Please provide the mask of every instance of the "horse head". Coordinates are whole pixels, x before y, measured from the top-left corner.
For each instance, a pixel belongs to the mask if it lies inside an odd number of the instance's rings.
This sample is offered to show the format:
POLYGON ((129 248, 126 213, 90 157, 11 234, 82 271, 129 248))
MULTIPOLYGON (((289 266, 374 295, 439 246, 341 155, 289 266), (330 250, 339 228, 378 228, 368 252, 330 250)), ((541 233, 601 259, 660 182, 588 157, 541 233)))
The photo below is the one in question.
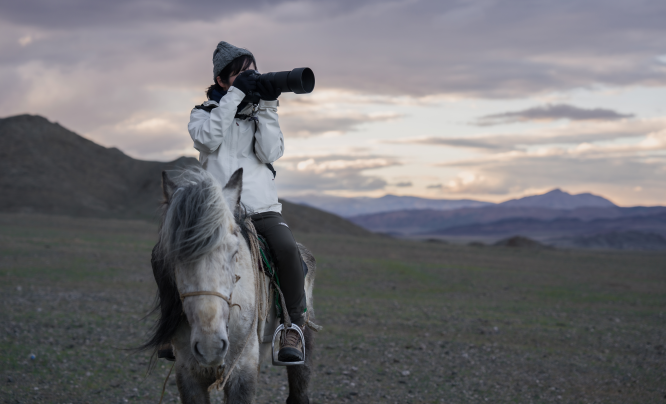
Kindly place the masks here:
POLYGON ((164 171, 162 176, 165 205, 160 234, 161 255, 169 262, 182 304, 183 310, 191 329, 190 346, 193 357, 203 366, 215 366, 223 364, 229 346, 228 325, 232 293, 236 282, 235 271, 238 250, 243 239, 234 217, 235 210, 239 209, 242 186, 242 167, 233 174, 224 188, 207 172, 201 169, 189 169, 171 180, 164 171))

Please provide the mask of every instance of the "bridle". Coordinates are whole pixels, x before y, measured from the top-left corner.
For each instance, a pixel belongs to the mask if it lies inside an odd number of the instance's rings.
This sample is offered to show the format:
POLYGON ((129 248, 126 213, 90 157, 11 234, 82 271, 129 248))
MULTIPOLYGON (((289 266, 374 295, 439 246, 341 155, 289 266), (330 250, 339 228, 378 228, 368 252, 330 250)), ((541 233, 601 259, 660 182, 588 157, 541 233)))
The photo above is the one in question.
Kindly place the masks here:
MULTIPOLYGON (((213 291, 198 291, 194 292, 191 292, 180 294, 180 299, 182 303, 186 297, 199 296, 206 295, 210 295, 219 297, 224 300, 228 303, 230 307, 235 306, 242 307, 238 304, 232 304, 231 300, 232 294, 228 297, 225 296, 217 292, 213 291)), ((237 282, 242 278, 238 275, 235 275, 235 282, 237 282)))
POLYGON ((217 292, 211 291, 195 291, 197 292, 192 292, 181 294, 180 295, 181 303, 187 297, 195 296, 210 295, 219 297, 226 301, 230 306, 232 305, 231 300, 231 296, 227 297, 217 292))
POLYGON ((240 310, 242 308, 239 304, 231 302, 231 295, 227 297, 217 292, 211 291, 198 291, 194 292, 190 292, 179 295, 182 303, 184 303, 184 299, 187 297, 207 295, 217 296, 227 302, 230 308, 234 306, 238 306, 240 310))

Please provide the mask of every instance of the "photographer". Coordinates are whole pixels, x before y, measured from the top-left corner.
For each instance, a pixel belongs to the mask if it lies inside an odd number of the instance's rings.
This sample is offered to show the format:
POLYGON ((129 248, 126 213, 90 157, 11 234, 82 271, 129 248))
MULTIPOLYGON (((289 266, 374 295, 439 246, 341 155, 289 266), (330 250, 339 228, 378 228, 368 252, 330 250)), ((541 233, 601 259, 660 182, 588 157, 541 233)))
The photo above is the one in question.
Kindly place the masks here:
MULTIPOLYGON (((273 163, 283 155, 284 143, 278 120, 277 107, 281 89, 277 88, 268 81, 258 81, 256 60, 251 52, 222 41, 217 46, 213 55, 213 71, 215 83, 207 89, 207 101, 192 110, 188 130, 196 148, 199 152, 201 165, 224 185, 238 168, 243 168, 243 179, 241 201, 249 212, 257 232, 265 238, 270 248, 276 265, 281 287, 292 322, 303 328, 305 307, 304 277, 299 249, 289 228, 281 214, 281 205, 278 201, 273 163), (259 93, 258 105, 243 101, 246 96, 255 92, 259 93)), ((298 333, 291 329, 281 342, 278 360, 285 362, 303 361, 303 349, 298 333)))

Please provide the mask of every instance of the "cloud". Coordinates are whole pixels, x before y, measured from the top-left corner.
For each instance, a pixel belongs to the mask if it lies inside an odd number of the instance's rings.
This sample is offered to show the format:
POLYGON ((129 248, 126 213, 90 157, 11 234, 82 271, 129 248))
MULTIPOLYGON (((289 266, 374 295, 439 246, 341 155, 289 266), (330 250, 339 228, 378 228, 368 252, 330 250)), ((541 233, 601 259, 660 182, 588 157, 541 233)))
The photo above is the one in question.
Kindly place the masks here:
POLYGON ((666 158, 659 156, 652 159, 644 159, 633 156, 619 156, 612 159, 604 158, 591 159, 579 156, 557 154, 548 156, 525 156, 521 158, 503 160, 495 162, 487 162, 483 165, 464 166, 464 171, 446 184, 442 192, 454 194, 475 195, 514 195, 528 189, 541 189, 557 187, 563 187, 592 190, 602 194, 604 189, 612 189, 617 195, 639 186, 644 190, 649 190, 652 195, 663 199, 666 195, 663 185, 663 179, 666 174, 666 158))
POLYGON ((20 2, 3 2, 0 8, 3 19, 28 25, 61 29, 84 28, 105 25, 127 25, 158 21, 184 21, 199 20, 208 21, 218 18, 221 14, 233 15, 246 10, 265 10, 266 2, 259 0, 248 0, 241 2, 228 2, 222 3, 215 1, 207 0, 190 3, 174 0, 162 0, 158 3, 150 0, 118 0, 111 2, 99 0, 76 0, 64 2, 56 2, 45 0, 28 0, 20 2))
POLYGON ((364 171, 400 165, 400 161, 392 157, 375 155, 332 155, 306 156, 287 157, 280 159, 276 164, 279 177, 277 184, 280 192, 296 193, 307 191, 343 191, 354 192, 378 190, 387 186, 387 182, 379 176, 366 175, 364 171))
POLYGON ((426 189, 441 189, 443 187, 442 184, 434 184, 426 186, 426 189))
POLYGON ((157 4, 152 0, 124 0, 113 2, 74 0, 64 3, 34 0, 23 2, 5 2, 0 5, 0 110, 6 115, 37 112, 82 133, 101 133, 100 128, 115 125, 141 114, 181 113, 204 100, 203 89, 211 82, 211 53, 219 39, 252 49, 262 71, 286 70, 299 66, 311 66, 318 80, 314 95, 338 93, 330 100, 302 97, 287 101, 281 115, 290 103, 305 112, 308 101, 320 108, 311 115, 283 115, 287 135, 311 136, 332 131, 356 131, 365 122, 382 122, 402 116, 393 110, 374 116, 360 108, 364 105, 425 105, 443 94, 449 97, 516 97, 597 86, 666 85, 664 66, 656 57, 666 48, 666 26, 655 16, 664 15, 666 4, 646 0, 610 6, 602 0, 581 3, 572 8, 557 0, 528 4, 510 1, 450 2, 423 1, 409 2, 272 2, 256 1, 225 3, 206 1, 192 4, 169 0, 157 4), (359 105, 359 109, 351 111, 340 107, 342 103, 359 105))
POLYGON ((520 111, 510 112, 488 115, 479 118, 476 124, 480 126, 487 126, 518 122, 533 121, 549 121, 561 119, 566 119, 580 121, 599 121, 616 120, 630 118, 634 116, 633 114, 621 114, 612 110, 599 108, 593 109, 585 109, 565 104, 545 105, 546 106, 535 107, 520 111))
MULTIPOLYGON (((205 100, 203 90, 212 81, 211 55, 218 40, 225 40, 253 51, 263 72, 310 66, 316 74, 317 85, 312 96, 281 96, 280 118, 287 136, 315 136, 324 133, 362 130, 364 124, 378 124, 402 117, 404 112, 446 100, 464 98, 518 98, 573 91, 628 88, 666 86, 666 68, 663 57, 666 47, 665 2, 647 0, 623 1, 591 0, 586 2, 487 0, 361 2, 348 0, 214 2, 210 0, 193 3, 172 0, 66 1, 31 0, 0 3, 0 110, 4 116, 21 113, 38 113, 107 145, 116 146, 140 158, 168 157, 190 147, 186 127, 188 110, 205 100)), ((499 190, 521 185, 521 169, 532 175, 528 161, 533 161, 541 178, 523 182, 531 186, 549 181, 560 172, 547 165, 553 160, 590 173, 604 171, 617 155, 618 164, 654 178, 647 167, 657 168, 658 136, 646 137, 643 146, 635 146, 640 138, 664 128, 663 120, 625 119, 622 111, 601 110, 609 120, 590 120, 591 110, 569 110, 557 115, 555 105, 524 111, 508 111, 509 116, 481 117, 487 120, 568 119, 566 127, 532 133, 488 133, 472 136, 405 138, 400 143, 474 148, 484 152, 477 160, 459 161, 453 167, 471 175, 453 178, 458 189, 499 190), (600 142, 617 141, 614 149, 604 149, 600 142), (623 137, 634 144, 621 146, 623 137)), ((279 186, 297 189, 381 189, 387 184, 377 171, 401 163, 395 159, 379 163, 384 156, 355 154, 350 162, 341 158, 303 157, 303 171, 288 163, 281 169, 279 186)), ((648 194, 649 183, 633 183, 648 194)), ((643 117, 646 108, 634 112, 643 117)))
POLYGON ((615 192, 622 193, 617 189, 634 189, 638 186, 649 191, 652 198, 666 198, 666 191, 663 186, 663 179, 666 173, 666 129, 647 134, 641 142, 630 144, 597 144, 583 143, 570 147, 546 147, 522 151, 516 150, 491 154, 478 158, 442 163, 438 166, 453 167, 462 170, 446 184, 442 192, 471 195, 507 195, 519 193, 526 189, 539 189, 565 186, 592 189, 615 188, 615 192))
POLYGON ((478 170, 476 171, 463 171, 459 173, 452 179, 447 182, 446 186, 439 186, 444 192, 455 194, 463 194, 472 195, 476 194, 487 195, 501 195, 508 194, 513 191, 522 190, 521 185, 513 185, 514 188, 501 173, 489 173, 485 170, 478 170))
POLYGON ((650 133, 666 128, 666 118, 661 118, 628 121, 591 123, 570 125, 560 128, 541 130, 535 133, 504 134, 463 137, 418 137, 384 141, 384 143, 395 144, 410 144, 433 145, 479 149, 485 150, 489 152, 519 149, 531 146, 559 144, 576 144, 615 140, 625 138, 634 138, 643 137, 650 133))
MULTIPOLYGON (((0 5, 0 14, 4 20, 18 22, 28 25, 62 29, 83 28, 108 25, 129 25, 156 22, 209 22, 224 18, 231 18, 244 13, 268 13, 272 12, 289 23, 296 23, 299 19, 310 17, 314 13, 323 13, 330 18, 350 13, 363 5, 351 0, 340 0, 335 2, 317 1, 304 1, 276 0, 269 2, 262 0, 247 0, 240 2, 221 2, 213 0, 202 0, 195 2, 186 2, 178 0, 118 0, 111 2, 100 0, 73 0, 58 3, 47 0, 26 0, 21 2, 5 2, 0 5)), ((364 5, 370 5, 376 1, 365 1, 364 5)))
POLYGON ((398 119, 405 115, 395 113, 381 114, 376 115, 370 114, 355 113, 328 115, 324 113, 308 113, 307 110, 292 114, 281 114, 280 121, 285 134, 289 137, 306 137, 320 135, 327 133, 338 133, 340 134, 358 130, 361 125, 376 122, 383 122, 398 119))
POLYGON ((410 102, 404 99, 400 100, 391 97, 373 96, 365 96, 361 94, 344 91, 325 90, 305 95, 286 94, 280 103, 280 124, 286 137, 310 137, 330 133, 341 134, 359 130, 365 124, 393 121, 402 118, 406 115, 389 110, 380 111, 367 109, 370 107, 396 105, 400 102, 410 102))
POLYGON ((584 142, 570 146, 545 146, 524 150, 517 150, 501 151, 476 158, 440 163, 435 165, 446 167, 467 167, 492 165, 496 163, 529 159, 545 159, 558 157, 565 158, 571 158, 592 160, 597 159, 629 158, 638 159, 662 158, 661 153, 666 150, 666 128, 644 135, 644 139, 636 143, 624 144, 626 143, 596 144, 584 142))
POLYGON ((394 184, 390 184, 393 186, 398 187, 412 187, 413 185, 414 184, 410 181, 401 181, 403 182, 398 182, 394 184))
POLYGON ((610 5, 604 0, 581 2, 572 7, 567 2, 463 1, 334 2, 314 1, 269 2, 257 1, 219 3, 208 0, 194 4, 170 0, 157 3, 152 0, 126 0, 111 2, 75 0, 66 3, 35 0, 24 2, 4 2, 0 9, 3 24, 2 61, 18 68, 28 61, 43 62, 50 70, 81 63, 104 77, 123 81, 154 62, 153 76, 140 75, 150 82, 177 85, 183 80, 179 75, 187 71, 192 79, 199 73, 209 82, 211 52, 218 40, 224 39, 253 50, 263 70, 282 70, 308 65, 313 68, 317 77, 317 88, 336 88, 370 94, 408 95, 416 97, 445 94, 473 97, 516 97, 604 84, 609 86, 666 85, 663 64, 656 59, 666 47, 666 28, 658 17, 666 13, 666 4, 645 0, 610 5), (17 41, 30 34, 34 42, 23 48, 17 41))
POLYGON ((623 143, 597 144, 583 142, 569 147, 557 146, 546 146, 525 150, 513 150, 490 154, 483 157, 437 164, 441 166, 464 166, 483 165, 489 162, 508 161, 530 158, 545 158, 557 156, 593 159, 604 159, 620 157, 642 158, 647 159, 649 155, 666 151, 666 128, 647 134, 644 139, 636 143, 627 144, 623 143))
POLYGON ((108 147, 123 144, 123 152, 135 158, 151 160, 170 161, 184 155, 198 156, 198 152, 193 147, 193 143, 186 130, 189 115, 185 113, 178 114, 162 113, 153 113, 149 114, 136 114, 130 118, 116 124, 103 126, 91 132, 85 133, 86 137, 98 143, 108 147))

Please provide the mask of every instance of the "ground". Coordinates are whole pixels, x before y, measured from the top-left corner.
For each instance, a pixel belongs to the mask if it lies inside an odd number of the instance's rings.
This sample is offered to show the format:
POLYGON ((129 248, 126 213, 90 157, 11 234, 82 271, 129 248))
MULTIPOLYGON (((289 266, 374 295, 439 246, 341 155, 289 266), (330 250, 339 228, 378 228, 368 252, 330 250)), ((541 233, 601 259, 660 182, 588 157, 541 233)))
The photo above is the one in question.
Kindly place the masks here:
MULTIPOLYGON (((460 246, 434 242, 394 240, 389 238, 296 234, 297 238, 313 251, 319 263, 314 302, 318 321, 325 329, 317 335, 316 369, 311 388, 311 403, 470 403, 481 402, 504 403, 666 403, 666 254, 460 246)), ((153 318, 144 319, 156 291, 149 263, 150 251, 156 239, 156 226, 147 222, 0 214, 0 401, 7 403, 157 403, 171 363, 162 361, 146 376, 150 354, 127 350, 142 343, 153 318)), ((285 368, 263 367, 257 403, 284 403, 287 394, 285 368)), ((167 382, 165 402, 178 402, 173 376, 167 382)))

